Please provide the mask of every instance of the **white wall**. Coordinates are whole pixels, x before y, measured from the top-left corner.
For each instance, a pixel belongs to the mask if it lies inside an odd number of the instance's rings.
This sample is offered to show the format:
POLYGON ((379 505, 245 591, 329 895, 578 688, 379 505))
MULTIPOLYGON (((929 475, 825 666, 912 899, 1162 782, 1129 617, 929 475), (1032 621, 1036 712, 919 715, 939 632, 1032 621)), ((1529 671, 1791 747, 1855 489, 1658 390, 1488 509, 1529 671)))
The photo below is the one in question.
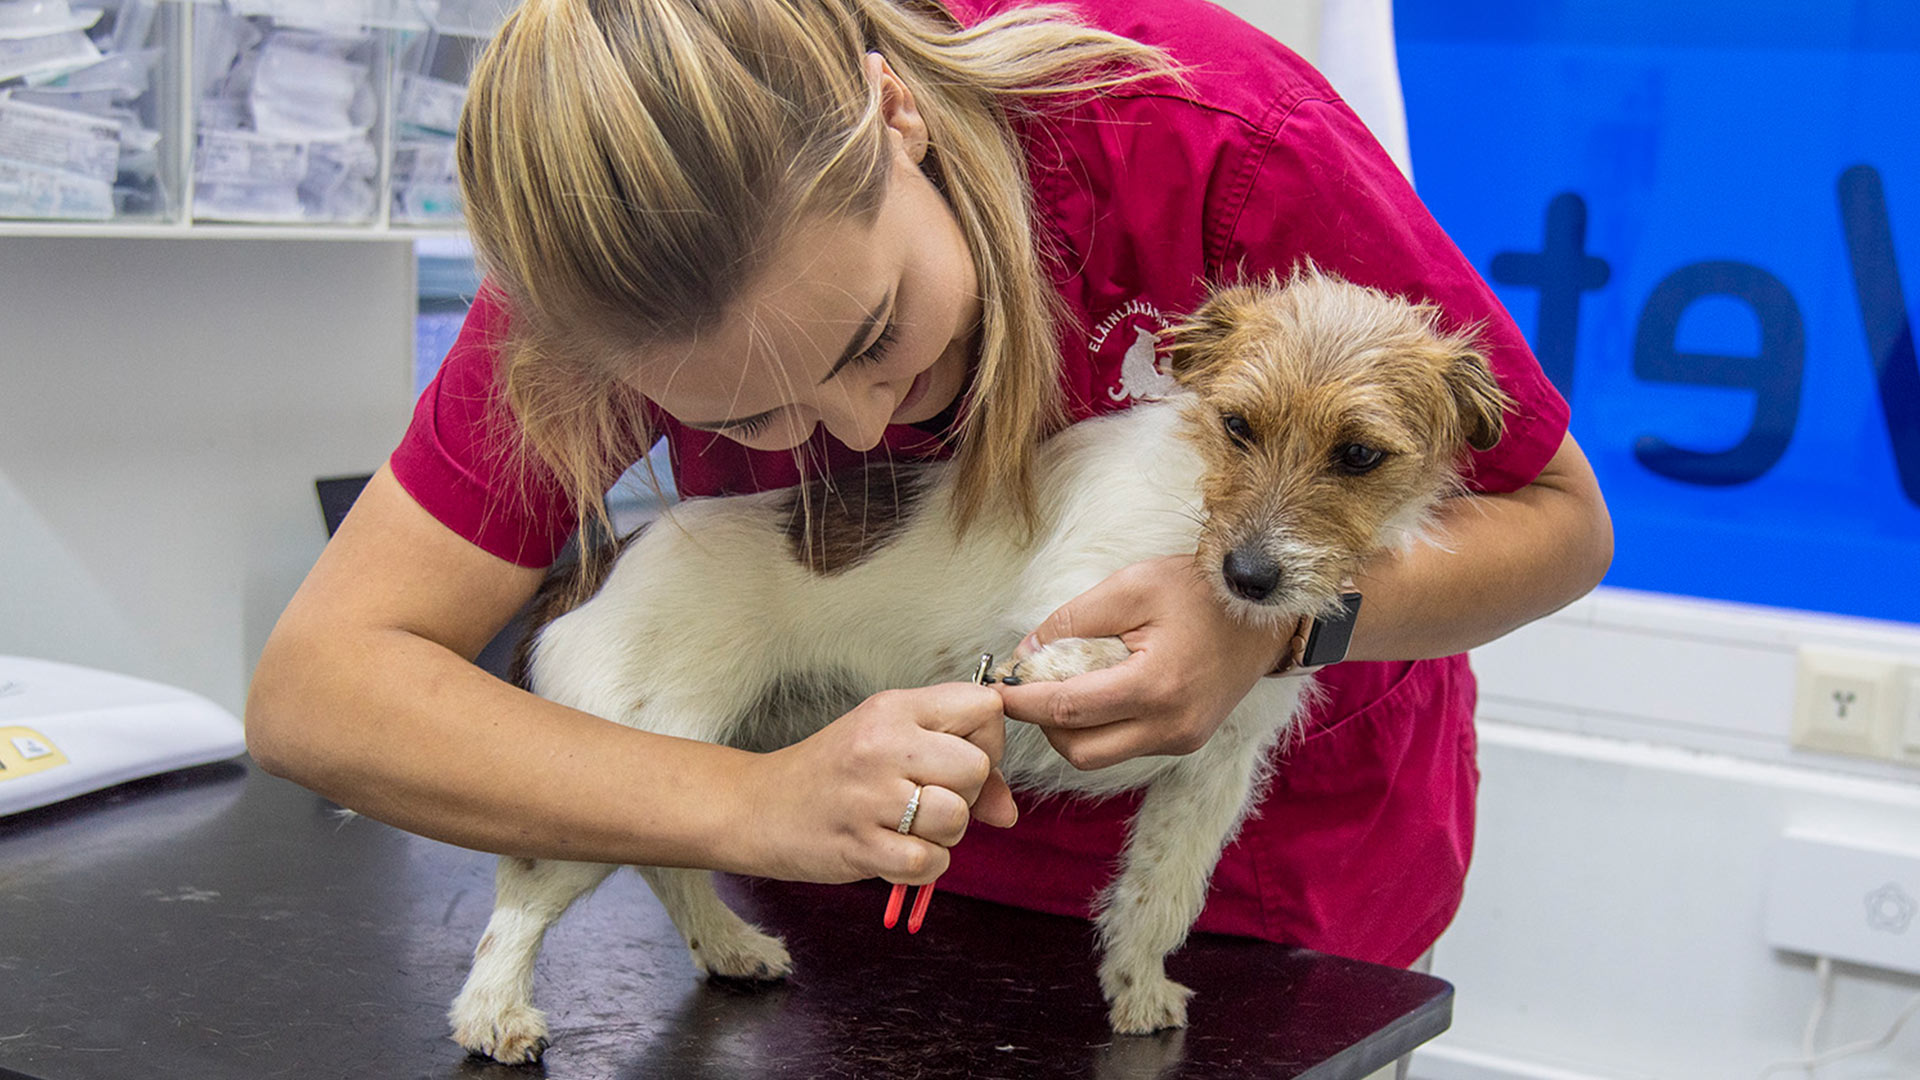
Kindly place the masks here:
MULTIPOLYGON (((1920 628, 1607 590, 1475 654, 1482 678, 1480 830, 1464 908, 1436 951, 1434 972, 1458 986, 1454 1029, 1415 1058, 1420 1080, 1753 1080, 1768 1063, 1795 1057, 1815 986, 1810 959, 1771 951, 1763 937, 1764 896, 1775 843, 1789 825, 1812 825, 1852 835, 1920 838, 1920 769, 1794 750, 1788 744, 1797 645, 1805 641, 1920 657, 1920 628)), ((1877 1036, 1920 988, 1920 980, 1843 964, 1825 1031, 1825 1047, 1877 1036)), ((1920 1076, 1920 1030, 1908 1030, 1888 1050, 1821 1071, 1826 1080, 1920 1076)))
POLYGON ((268 631, 325 541, 312 485, 315 476, 374 470, 398 440, 410 411, 414 297, 412 250, 408 240, 241 239, 0 235, 0 651, 115 670, 182 686, 238 712, 249 673, 268 631))
POLYGON ((1391 0, 1222 0, 1222 6, 1291 48, 1303 58, 1314 64, 1366 125, 1404 173, 1411 177, 1410 149, 1396 56, 1391 0))

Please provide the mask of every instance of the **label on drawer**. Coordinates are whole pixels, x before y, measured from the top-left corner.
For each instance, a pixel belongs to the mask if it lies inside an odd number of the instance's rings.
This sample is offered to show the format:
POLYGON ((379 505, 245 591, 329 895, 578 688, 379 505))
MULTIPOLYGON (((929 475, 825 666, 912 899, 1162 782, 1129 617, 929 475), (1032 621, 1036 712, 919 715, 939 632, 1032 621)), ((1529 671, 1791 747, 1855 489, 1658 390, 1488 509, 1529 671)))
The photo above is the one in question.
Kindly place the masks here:
POLYGON ((0 726, 0 782, 44 771, 70 762, 52 741, 37 731, 23 726, 0 726))

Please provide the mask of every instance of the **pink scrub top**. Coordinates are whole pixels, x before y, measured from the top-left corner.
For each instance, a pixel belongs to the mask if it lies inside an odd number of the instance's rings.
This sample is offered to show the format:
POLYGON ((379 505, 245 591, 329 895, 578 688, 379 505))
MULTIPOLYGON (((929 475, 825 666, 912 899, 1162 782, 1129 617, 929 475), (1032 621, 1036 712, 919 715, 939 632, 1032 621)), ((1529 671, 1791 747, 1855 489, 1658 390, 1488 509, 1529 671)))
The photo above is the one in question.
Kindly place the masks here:
MULTIPOLYGON (((1562 444, 1568 413, 1516 326, 1358 119, 1308 63, 1219 8, 1189 0, 1079 0, 1073 5, 1090 23, 1162 48, 1187 67, 1187 86, 1162 79, 1105 95, 1020 127, 1034 194, 1036 224, 1069 315, 1060 326, 1061 379, 1073 420, 1126 408, 1151 386, 1140 343, 1202 301, 1207 283, 1288 272, 1303 257, 1355 282, 1438 304, 1454 327, 1476 326, 1500 382, 1519 404, 1498 447, 1472 455, 1468 482, 1476 492, 1512 492, 1530 483, 1562 444)), ((1284 754, 1263 802, 1221 859, 1198 930, 1253 936, 1401 967, 1419 957, 1447 926, 1460 901, 1471 849, 1475 795, 1474 680, 1464 655, 1420 662, 1342 663, 1318 676, 1327 693, 1305 720, 1305 737, 1284 754)), ((521 490, 497 441, 502 413, 494 371, 505 315, 498 295, 484 288, 390 464, 401 485, 434 516, 479 547, 526 567, 549 564, 576 524, 554 489, 521 490)), ((1061 797, 1027 804, 1015 829, 973 828, 956 850, 941 889, 1082 918, 1111 874, 1135 800, 1084 801, 1061 797)), ((795 484, 797 454, 757 452, 649 409, 649 424, 669 440, 676 484, 686 496, 740 493, 795 484)), ((871 456, 894 460, 938 454, 938 438, 911 426, 894 426, 871 456)), ((817 431, 810 459, 848 468, 866 458, 817 431)), ((1007 4, 948 0, 955 17, 968 24, 1007 4)))

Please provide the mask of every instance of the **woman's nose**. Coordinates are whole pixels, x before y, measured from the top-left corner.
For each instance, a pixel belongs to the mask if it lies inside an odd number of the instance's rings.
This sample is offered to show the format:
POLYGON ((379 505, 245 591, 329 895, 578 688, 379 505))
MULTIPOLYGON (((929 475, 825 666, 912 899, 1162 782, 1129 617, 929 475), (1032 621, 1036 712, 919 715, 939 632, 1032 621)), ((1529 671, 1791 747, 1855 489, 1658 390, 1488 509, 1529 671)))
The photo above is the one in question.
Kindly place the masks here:
POLYGON ((893 395, 887 392, 884 386, 874 385, 845 394, 831 395, 820 403, 821 422, 833 437, 851 449, 861 451, 870 450, 879 445, 896 403, 893 395))

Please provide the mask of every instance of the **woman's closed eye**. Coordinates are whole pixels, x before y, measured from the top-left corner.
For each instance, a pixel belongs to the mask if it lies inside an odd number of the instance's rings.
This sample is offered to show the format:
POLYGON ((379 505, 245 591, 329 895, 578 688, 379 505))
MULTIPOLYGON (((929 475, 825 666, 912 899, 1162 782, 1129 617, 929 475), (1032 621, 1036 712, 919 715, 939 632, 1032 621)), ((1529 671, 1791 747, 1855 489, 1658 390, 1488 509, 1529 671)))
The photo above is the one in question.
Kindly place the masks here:
POLYGON ((726 429, 729 435, 744 438, 751 438, 765 431, 769 426, 779 409, 751 417, 730 426, 726 429))
MULTIPOLYGON (((897 337, 895 322, 888 322, 881 331, 863 351, 848 358, 841 368, 850 367, 865 368, 883 365, 890 358, 890 350, 897 337)), ((766 431, 781 410, 774 409, 728 425, 724 429, 729 436, 744 439, 750 439, 766 431)))
POLYGON ((896 324, 890 321, 866 349, 851 359, 850 364, 859 367, 877 366, 886 362, 896 338, 896 324))

